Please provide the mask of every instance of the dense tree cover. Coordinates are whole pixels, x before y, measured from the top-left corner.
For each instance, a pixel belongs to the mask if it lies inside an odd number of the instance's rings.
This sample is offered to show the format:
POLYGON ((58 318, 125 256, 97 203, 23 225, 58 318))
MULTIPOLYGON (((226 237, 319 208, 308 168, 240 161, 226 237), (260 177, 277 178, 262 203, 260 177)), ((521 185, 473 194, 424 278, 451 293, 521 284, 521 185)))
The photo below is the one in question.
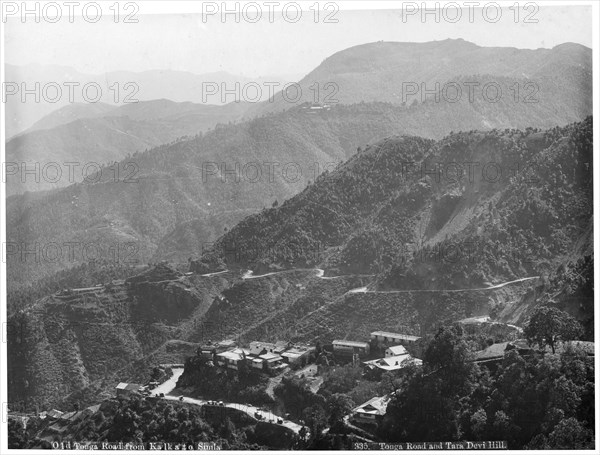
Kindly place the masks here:
MULTIPOLYGON (((329 246, 342 244, 353 232, 358 224, 362 224, 375 208, 385 205, 391 195, 403 199, 415 198, 408 194, 408 184, 403 182, 404 162, 419 161, 434 141, 414 137, 403 137, 381 141, 366 152, 361 152, 331 173, 326 171, 318 177, 314 183, 300 194, 277 207, 266 210, 254 216, 248 217, 227 233, 217 243, 216 249, 224 253, 233 244, 239 252, 256 252, 256 255, 241 255, 237 258, 225 257, 229 262, 247 263, 250 257, 253 262, 268 258, 268 263, 289 265, 292 260, 296 264, 313 264, 322 261, 319 253, 329 246)), ((406 240, 410 232, 410 223, 398 221, 395 225, 388 225, 387 229, 403 230, 404 234, 396 243, 406 240)), ((378 238, 357 240, 355 249, 364 254, 363 243, 371 246, 378 238)), ((413 203, 416 209, 423 201, 413 203)), ((383 223, 377 229, 386 229, 383 223)))
POLYGON ((8 420, 7 432, 8 446, 9 449, 19 449, 27 447, 29 438, 29 434, 25 430, 23 422, 19 419, 14 419, 12 418, 8 420))
POLYGON ((327 408, 329 416, 328 422, 332 432, 336 432, 336 428, 343 427, 343 418, 350 414, 355 405, 355 404, 350 397, 344 394, 332 394, 327 401, 327 408))
POLYGON ((247 218, 226 233, 215 245, 230 265, 251 265, 254 270, 319 264, 339 273, 377 273, 380 287, 397 289, 453 289, 541 274, 544 263, 555 269, 562 259, 586 233, 591 215, 591 134, 591 117, 582 122, 542 132, 534 128, 495 130, 486 133, 474 131, 455 133, 437 142, 410 137, 388 138, 362 150, 345 163, 322 175, 300 194, 278 206, 247 218), (472 175, 465 167, 462 181, 456 178, 455 164, 476 163, 472 175), (238 252, 253 252, 233 258, 224 254, 233 244, 238 252), (502 175, 490 174, 490 162, 502 175))
POLYGON ((214 362, 200 356, 194 356, 186 359, 184 373, 179 380, 178 387, 192 387, 195 393, 206 399, 212 399, 241 402, 250 402, 257 405, 271 404, 274 400, 265 392, 269 377, 264 373, 248 366, 242 362, 235 371, 214 366, 214 362))
POLYGON ((582 323, 585 332, 584 339, 594 339, 594 290, 593 286, 594 280, 594 260, 591 252, 575 260, 570 260, 560 264, 549 276, 543 293, 538 296, 540 305, 552 306, 568 312, 575 317, 582 323))
POLYGON ((530 342, 534 342, 538 344, 541 349, 547 345, 552 349, 552 353, 555 353, 555 349, 558 342, 570 341, 578 338, 582 334, 583 330, 581 326, 575 319, 565 312, 553 307, 539 307, 533 314, 529 322, 524 330, 524 334, 530 342))
POLYGON ((300 420, 306 429, 300 432, 301 442, 297 448, 320 450, 345 449, 352 449, 352 444, 355 440, 346 427, 344 417, 350 414, 356 404, 347 394, 339 393, 331 394, 326 392, 327 398, 322 394, 312 392, 306 379, 284 377, 281 383, 275 389, 275 395, 283 405, 283 409, 291 418, 300 420), (309 436, 302 439, 302 435, 309 436))
MULTIPOLYGON (((66 411, 72 410, 75 403, 85 406, 95 403, 100 395, 112 390, 116 382, 145 382, 150 376, 152 367, 160 363, 181 363, 188 350, 194 353, 193 343, 184 344, 175 349, 167 341, 184 337, 177 332, 178 317, 189 317, 190 313, 203 305, 208 306, 210 302, 202 300, 211 284, 197 283, 198 294, 186 291, 191 282, 175 282, 170 286, 148 284, 135 288, 119 282, 111 283, 115 273, 124 273, 119 278, 135 275, 144 267, 120 269, 112 264, 95 263, 73 269, 71 277, 65 276, 57 283, 51 284, 60 290, 91 286, 95 289, 79 292, 59 292, 28 303, 26 308, 13 311, 8 320, 8 377, 10 402, 21 402, 26 409, 45 410, 55 408, 66 411), (94 287, 101 282, 104 286, 94 287)), ((198 326, 190 324, 188 333, 198 326)))
POLYGON ((35 281, 27 286, 19 287, 11 286, 8 290, 7 297, 8 311, 9 315, 15 311, 33 303, 38 299, 66 288, 76 288, 93 286, 99 283, 108 283, 113 280, 124 279, 135 274, 137 268, 131 265, 109 260, 93 260, 58 272, 50 276, 35 281))
POLYGON ((298 419, 302 417, 305 409, 317 407, 324 410, 326 406, 326 398, 321 395, 313 393, 310 389, 309 384, 307 379, 303 379, 284 376, 280 384, 275 387, 274 392, 275 396, 283 403, 285 412, 290 414, 292 418, 298 419))
POLYGON ((469 361, 469 351, 467 343, 462 339, 462 333, 459 327, 445 328, 440 329, 427 348, 423 356, 423 368, 411 368, 401 386, 394 393, 388 408, 382 428, 382 433, 386 436, 386 440, 397 441, 413 441, 456 440, 460 437, 458 417, 459 399, 470 394, 474 386, 476 367, 469 361))
POLYGON ((574 348, 568 348, 560 354, 533 354, 523 357, 515 350, 508 353, 499 368, 492 373, 485 367, 480 368, 469 362, 469 350, 458 327, 441 329, 425 351, 423 368, 413 369, 393 395, 379 433, 383 439, 393 441, 474 440, 507 440, 510 449, 533 448, 593 448, 594 408, 594 363, 584 352, 574 348))
MULTIPOLYGON (((590 316, 592 256, 570 251, 584 238, 591 218, 591 118, 581 123, 543 133, 532 130, 457 133, 438 143, 420 138, 408 137, 385 140, 360 152, 347 163, 320 177, 300 195, 245 221, 225 234, 224 240, 233 232, 242 235, 241 251, 258 252, 264 266, 298 265, 303 262, 315 264, 314 253, 327 251, 326 264, 343 272, 380 272, 380 286, 386 288, 456 288, 484 282, 489 279, 509 279, 538 273, 538 261, 544 260, 555 273, 550 278, 550 288, 560 292, 553 303, 546 288, 537 300, 573 313, 573 304, 582 296, 586 305, 576 317, 590 316), (535 162, 535 180, 527 173, 513 176, 506 182, 486 182, 477 188, 456 189, 464 200, 478 201, 461 235, 428 231, 430 216, 436 228, 448 224, 448 204, 456 204, 456 198, 448 196, 452 186, 439 184, 429 177, 414 182, 404 178, 403 162, 417 162, 425 158, 467 160, 479 153, 487 153, 490 160, 500 154, 507 166, 516 161, 535 162), (437 236, 436 244, 441 249, 454 243, 475 240, 494 247, 459 263, 437 259, 432 266, 420 264, 422 257, 436 256, 433 247, 422 247, 412 259, 406 255, 406 242, 417 236, 437 236), (566 265, 556 266, 559 258, 568 253, 566 265), (530 263, 522 259, 524 250, 530 263), (481 200, 473 192, 480 190, 481 200)), ((297 336, 347 333, 350 322, 362 332, 388 318, 400 324, 418 324, 425 331, 435 322, 447 322, 480 311, 483 293, 471 293, 467 296, 455 293, 391 295, 355 294, 337 299, 347 289, 335 288, 325 299, 302 292, 289 281, 271 279, 249 285, 241 282, 224 292, 227 298, 223 305, 213 305, 207 315, 220 322, 233 313, 235 323, 252 321, 252 332, 276 337, 285 330, 294 331, 299 320, 307 313, 316 318, 300 321, 297 336), (294 328, 275 318, 285 314, 288 306, 293 312, 294 328), (259 321, 269 321, 271 332, 260 332, 259 321), (329 314, 335 323, 327 327, 329 314)), ((75 374, 60 371, 49 343, 43 342, 35 352, 37 365, 47 365, 45 387, 60 382, 62 375, 77 378, 75 374)), ((133 353, 137 347, 130 337, 120 338, 127 350, 116 350, 119 358, 123 352, 133 353)), ((102 340, 91 332, 82 334, 98 339, 89 347, 93 355, 102 340)), ((330 393, 347 393, 356 403, 360 402, 352 390, 330 393)), ((446 412, 455 411, 449 403, 438 404, 446 412)), ((60 356, 65 358, 76 353, 61 349, 60 356)), ((483 415, 477 408, 475 420, 482 420, 483 415)), ((48 396, 54 392, 40 388, 40 392, 48 396)), ((53 330, 61 326, 49 321, 53 330)), ((326 409, 326 402, 315 403, 326 409)), ((107 328, 106 334, 117 333, 107 328)))
MULTIPOLYGON (((386 414, 377 431, 377 437, 388 442, 482 440, 507 440, 510 449, 592 448, 594 439, 594 361, 586 353, 573 345, 568 345, 558 354, 534 350, 522 355, 515 349, 508 351, 499 365, 491 370, 473 363, 471 354, 481 341, 464 333, 460 325, 442 327, 430 338, 422 353, 423 365, 410 367, 399 373, 385 373, 378 383, 359 378, 359 369, 351 366, 330 368, 321 390, 314 394, 307 379, 284 376, 274 392, 283 413, 289 413, 292 420, 301 421, 305 427, 296 443, 298 448, 320 449, 351 448, 355 430, 343 420, 359 402, 352 398, 368 382, 372 396, 391 395, 386 414)), ((73 435, 81 440, 166 441, 181 441, 181 432, 186 431, 190 440, 217 440, 234 448, 260 441, 254 430, 226 420, 217 424, 202 422, 202 415, 194 415, 192 410, 161 402, 155 404, 133 399, 108 408, 79 425, 73 435)), ((248 398, 243 387, 260 378, 243 368, 238 375, 219 373, 198 356, 186 363, 186 371, 195 372, 177 385, 188 387, 201 385, 206 393, 217 398, 219 393, 228 393, 223 398, 248 398), (220 383, 211 389, 210 383, 220 383)), ((28 446, 35 438, 36 431, 26 432, 14 421, 9 429, 13 446, 28 446)))
MULTIPOLYGON (((185 260, 192 254, 201 254, 203 244, 218 238, 225 226, 233 225, 245 217, 301 191, 307 183, 355 153, 357 147, 371 140, 400 132, 428 136, 438 130, 431 124, 417 121, 410 127, 402 119, 407 117, 406 108, 388 103, 367 103, 348 106, 337 106, 326 114, 313 116, 298 108, 234 125, 223 125, 203 135, 160 146, 133 156, 113 166, 123 171, 115 182, 114 171, 103 172, 99 182, 92 184, 79 183, 50 192, 35 192, 11 197, 7 203, 7 242, 13 242, 21 248, 25 246, 57 244, 63 247, 66 242, 97 243, 102 258, 112 257, 112 250, 130 242, 135 247, 123 253, 119 260, 135 259, 144 264, 156 253, 177 260, 185 260), (222 166, 237 173, 224 179, 219 170, 222 166), (259 180, 255 181, 256 166, 260 172, 259 180), (194 223, 187 229, 180 229, 187 223, 194 223)), ((8 276, 11 284, 20 286, 73 265, 65 252, 55 261, 45 261, 44 267, 30 259, 23 260, 16 255, 9 257, 8 276)))
POLYGON ((394 266, 384 278, 384 283, 390 286, 410 286, 426 278, 425 272, 448 284, 458 287, 467 283, 483 283, 492 279, 510 279, 525 274, 541 274, 541 264, 548 264, 555 269, 565 257, 578 250, 580 241, 586 242, 592 210, 592 122, 589 118, 582 122, 544 132, 509 130, 503 132, 495 130, 489 133, 463 133, 452 135, 438 142, 427 159, 434 163, 475 163, 471 176, 467 167, 463 166, 464 177, 457 183, 455 166, 443 168, 442 178, 430 178, 434 194, 430 226, 422 231, 425 238, 436 233, 431 227, 432 222, 446 224, 443 237, 438 235, 435 244, 430 243, 394 266), (448 204, 452 210, 462 208, 461 220, 468 219, 468 226, 453 226, 447 218, 448 204), (493 175, 483 171, 486 166, 495 168, 498 172, 493 175))
MULTIPOLYGON (((81 443, 88 442, 158 443, 167 442, 196 446, 198 442, 214 442, 226 450, 263 449, 268 447, 258 443, 253 420, 233 413, 229 414, 226 409, 216 409, 208 410, 200 406, 182 405, 176 402, 172 404, 161 400, 147 400, 135 398, 104 402, 99 411, 92 415, 68 424, 68 431, 59 437, 53 435, 53 440, 64 443, 73 442, 81 443)), ((49 442, 41 440, 39 431, 44 429, 43 424, 24 430, 20 421, 11 421, 9 427, 11 448, 49 447, 49 442)))

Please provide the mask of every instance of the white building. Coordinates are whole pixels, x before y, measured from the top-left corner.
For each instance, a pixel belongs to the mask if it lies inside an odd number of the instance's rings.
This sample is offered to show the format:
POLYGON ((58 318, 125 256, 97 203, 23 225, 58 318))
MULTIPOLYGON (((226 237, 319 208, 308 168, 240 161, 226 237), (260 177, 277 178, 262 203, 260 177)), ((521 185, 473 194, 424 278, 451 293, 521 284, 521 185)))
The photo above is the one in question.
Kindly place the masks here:
POLYGON ((385 357, 392 357, 407 354, 407 351, 405 347, 401 345, 397 345, 395 346, 391 346, 386 349, 385 353, 385 357))
POLYGON ((277 368, 281 365, 283 361, 283 357, 277 354, 272 353, 268 352, 269 353, 262 354, 257 357, 252 357, 251 367, 258 369, 262 369, 265 365, 269 369, 273 370, 277 368))
POLYGON ((382 358, 364 362, 365 367, 369 370, 377 369, 383 371, 395 371, 403 369, 412 364, 417 365, 421 365, 423 361, 414 358, 408 354, 404 354, 402 355, 382 358))
POLYGON ((250 352, 240 348, 237 348, 232 350, 223 352, 217 354, 217 362, 220 366, 228 368, 235 370, 238 370, 240 363, 245 361, 248 354, 250 352))
POLYGON ((315 347, 295 345, 282 352, 281 355, 289 365, 301 365, 307 363, 311 353, 317 349, 315 347))
POLYGON ((391 399, 387 396, 382 397, 375 397, 355 408, 353 410, 352 420, 363 423, 375 423, 385 415, 388 403, 391 399))
POLYGON ((128 383, 119 383, 116 387, 117 398, 118 397, 126 397, 139 392, 141 386, 140 384, 128 383))

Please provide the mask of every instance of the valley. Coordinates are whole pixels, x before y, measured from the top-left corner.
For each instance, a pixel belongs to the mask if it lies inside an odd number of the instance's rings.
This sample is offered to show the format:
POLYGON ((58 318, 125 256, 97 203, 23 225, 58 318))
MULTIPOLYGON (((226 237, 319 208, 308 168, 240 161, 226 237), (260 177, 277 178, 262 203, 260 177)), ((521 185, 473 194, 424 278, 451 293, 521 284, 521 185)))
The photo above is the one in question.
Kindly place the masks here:
MULTIPOLYGON (((136 77, 148 84, 139 103, 72 103, 51 108, 12 107, 7 143, 6 208, 6 367, 11 445, 24 449, 70 448, 72 444, 166 444, 159 448, 215 446, 225 450, 332 450, 364 447, 356 444, 491 441, 513 449, 590 448, 594 443, 594 145, 592 48, 569 42, 548 48, 485 47, 460 38, 421 42, 380 41, 348 47, 325 58, 296 83, 302 95, 290 102, 285 92, 254 102, 199 102, 198 86, 212 80, 259 82, 222 71, 200 75, 176 70, 106 72, 106 81, 136 77), (91 172, 55 181, 28 171, 71 162, 96 164, 91 172), (326 98, 312 98, 316 86, 326 98), (488 87, 498 95, 490 101, 488 87)), ((62 78, 76 71, 65 67, 48 67, 62 78)), ((9 73, 25 70, 8 64, 9 73)))

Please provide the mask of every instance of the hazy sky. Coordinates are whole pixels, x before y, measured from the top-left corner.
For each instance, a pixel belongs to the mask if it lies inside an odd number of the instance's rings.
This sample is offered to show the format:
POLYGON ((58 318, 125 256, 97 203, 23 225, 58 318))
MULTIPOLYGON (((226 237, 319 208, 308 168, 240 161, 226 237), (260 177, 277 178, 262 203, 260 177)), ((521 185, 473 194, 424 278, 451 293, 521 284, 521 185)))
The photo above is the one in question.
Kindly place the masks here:
MULTIPOLYGON (((152 14, 158 6, 156 2, 139 2, 138 23, 115 23, 108 3, 103 3, 103 16, 97 23, 89 23, 76 16, 71 24, 65 16, 57 23, 26 21, 10 18, 5 25, 5 62, 18 65, 34 63, 71 66, 81 72, 94 74, 117 70, 141 71, 153 69, 183 70, 198 73, 224 71, 245 76, 304 75, 333 53, 355 45, 382 40, 420 42, 453 38, 461 38, 483 46, 508 46, 522 48, 548 48, 569 41, 592 47, 592 14, 590 6, 540 6, 533 16, 539 23, 525 23, 525 17, 533 10, 524 10, 521 1, 519 19, 515 21, 514 10, 503 8, 500 20, 494 23, 484 20, 482 9, 475 9, 472 24, 465 8, 459 21, 453 23, 427 15, 424 21, 419 13, 403 18, 401 10, 338 11, 334 17, 339 23, 323 23, 324 13, 315 24, 312 11, 305 11, 298 22, 292 23, 283 19, 277 11, 271 24, 266 8, 260 21, 252 24, 243 18, 236 24, 234 16, 228 16, 224 24, 219 15, 207 16, 204 22, 201 14, 152 14)), ((447 17, 453 20, 456 10, 446 10, 447 17)), ((247 17, 254 18, 254 12, 248 9, 247 17)), ((169 11, 178 11, 177 6, 170 6, 169 11)), ((490 10, 487 14, 493 19, 494 11, 490 10)))

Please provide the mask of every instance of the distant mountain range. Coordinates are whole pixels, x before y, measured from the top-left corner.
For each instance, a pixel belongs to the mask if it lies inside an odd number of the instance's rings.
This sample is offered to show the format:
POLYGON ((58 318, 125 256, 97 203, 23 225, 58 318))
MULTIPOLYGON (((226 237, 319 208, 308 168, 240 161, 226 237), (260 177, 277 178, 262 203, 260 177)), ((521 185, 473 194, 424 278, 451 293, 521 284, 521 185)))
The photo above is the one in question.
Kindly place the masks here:
POLYGON ((85 176, 82 171, 87 164, 93 165, 92 171, 96 169, 96 164, 102 165, 120 161, 130 155, 189 136, 201 134, 221 123, 228 123, 240 119, 246 108, 245 103, 231 103, 220 106, 187 102, 179 103, 163 99, 122 105, 117 107, 105 104, 78 104, 68 105, 43 117, 30 128, 6 142, 6 161, 18 164, 17 170, 7 176, 7 194, 11 195, 31 191, 37 191, 63 187, 83 180, 85 176), (41 170, 47 163, 58 163, 63 177, 55 178, 56 170, 45 172, 41 170), (22 176, 21 169, 35 169, 36 162, 40 167, 39 178, 22 176), (74 176, 68 174, 69 170, 63 163, 80 163, 74 176))
MULTIPOLYGON (((113 165, 122 170, 134 163, 136 183, 114 182, 114 171, 107 169, 97 183, 79 183, 64 189, 10 197, 7 204, 7 239, 21 244, 92 240, 107 245, 125 242, 137 242, 137 260, 183 260, 201 251, 203 243, 215 240, 221 232, 247 216, 297 193, 325 169, 331 170, 355 154, 356 150, 390 135, 406 134, 438 140, 451 132, 513 128, 549 128, 584 119, 592 110, 591 49, 571 44, 533 51, 508 48, 483 48, 461 40, 448 40, 429 43, 371 43, 334 54, 299 84, 307 85, 318 75, 338 84, 341 93, 355 93, 330 106, 308 101, 301 105, 264 102, 259 106, 268 113, 244 109, 248 106, 233 104, 210 108, 223 114, 223 124, 200 137, 189 138, 141 152, 157 142, 183 136, 186 132, 218 121, 206 106, 172 103, 164 100, 119 107, 115 119, 112 110, 46 130, 32 131, 10 142, 16 156, 24 156, 48 154, 55 150, 65 150, 62 160, 84 148, 93 161, 119 160, 118 153, 133 155, 113 165), (390 86, 378 83, 389 77, 394 88, 402 88, 402 81, 423 81, 434 87, 434 81, 449 78, 458 84, 494 85, 504 94, 495 103, 479 95, 470 99, 466 90, 457 101, 447 93, 436 100, 434 94, 416 102, 398 103, 399 99, 390 95, 390 86), (282 166, 293 162, 302 170, 298 178, 282 174, 282 166), (224 124, 229 116, 259 116, 238 124, 224 124), (344 102, 369 101, 374 98, 394 102, 345 105, 344 102), (267 163, 280 163, 271 180, 267 163), (291 108, 284 112, 267 112, 279 106, 291 108), (362 82, 343 91, 344 85, 357 80, 362 82), (44 151, 49 140, 60 145, 44 151), (257 181, 255 164, 260 163, 261 176, 257 181), (537 102, 523 102, 530 95, 537 102), (238 183, 230 172, 238 172, 238 183)), ((45 276, 73 263, 59 260, 42 265, 9 259, 9 276, 13 285, 45 276)), ((58 121, 49 119, 47 125, 58 121)))
MULTIPOLYGON (((282 84, 287 82, 278 77, 251 78, 232 75, 225 72, 198 74, 183 71, 155 70, 140 72, 121 71, 102 74, 85 74, 69 67, 53 65, 34 65, 18 66, 5 64, 5 78, 7 83, 16 83, 19 88, 18 94, 7 96, 6 111, 6 135, 9 139, 31 127, 43 117, 62 107, 79 103, 91 104, 90 108, 72 108, 64 118, 74 120, 82 117, 74 115, 80 112, 87 117, 90 112, 100 113, 107 108, 101 104, 119 105, 132 103, 136 100, 143 101, 166 99, 179 103, 188 102, 216 105, 226 104, 235 101, 233 94, 223 100, 221 96, 221 83, 232 90, 237 82, 242 86, 250 82, 254 83, 275 82, 282 84), (21 83, 29 90, 33 89, 36 83, 40 83, 39 100, 35 100, 34 95, 27 95, 23 103, 21 96, 21 83), (211 96, 203 96, 203 87, 205 83, 216 84, 219 88, 219 93, 211 96), (64 83, 79 84, 72 87, 74 96, 70 97, 69 86, 64 83), (83 87, 87 84, 94 84, 84 96, 83 87), (42 91, 47 84, 54 84, 59 86, 60 93, 51 85, 42 91), (99 87, 98 94, 94 87, 99 87)), ((262 100, 268 96, 268 91, 261 91, 262 100)))
MULTIPOLYGON (((135 258, 142 262, 149 260, 157 250, 174 259, 186 259, 201 248, 201 244, 177 244, 174 252, 168 245, 157 247, 163 237, 184 223, 200 220, 193 225, 205 227, 194 234, 201 243, 216 239, 224 229, 248 215, 298 192, 326 168, 332 168, 355 153, 357 144, 364 144, 396 130, 403 109, 397 105, 366 105, 342 106, 316 115, 299 108, 274 116, 259 118, 236 125, 223 125, 203 135, 154 148, 145 153, 134 153, 131 157, 103 170, 99 179, 93 176, 87 181, 61 189, 26 193, 8 198, 8 238, 20 244, 76 241, 81 243, 96 242, 105 246, 133 242, 139 247, 135 258), (120 177, 115 178, 115 168, 122 171, 120 177), (237 170, 239 176, 230 175, 237 170)), ((17 259, 8 265, 12 284, 25 283, 75 263, 65 256, 53 263, 17 259)))
MULTIPOLYGON (((572 119, 590 114, 591 99, 582 95, 592 93, 592 50, 580 44, 567 43, 548 49, 533 50, 504 47, 483 47, 461 39, 448 39, 423 43, 379 42, 360 45, 340 51, 326 59, 298 83, 301 89, 296 101, 296 91, 290 89, 288 94, 278 93, 272 101, 252 107, 260 113, 284 110, 295 104, 314 101, 331 104, 336 101, 347 104, 362 102, 379 101, 396 103, 420 101, 426 90, 430 92, 429 98, 433 98, 433 92, 443 89, 445 84, 458 82, 463 91, 462 96, 467 98, 469 88, 464 82, 480 82, 483 76, 494 82, 494 78, 513 79, 521 82, 519 98, 535 90, 526 90, 522 83, 533 81, 542 93, 536 98, 549 109, 559 107, 561 111, 572 119), (556 103, 556 96, 567 100, 569 95, 576 96, 566 107, 556 103), (407 96, 415 90, 415 84, 419 90, 416 95, 407 96)), ((453 88, 448 85, 445 97, 450 99, 456 96, 453 88)), ((473 85, 473 94, 481 98, 481 86, 473 85)), ((513 96, 515 89, 504 91, 502 99, 513 96)), ((490 89, 490 97, 496 97, 490 89)))
MULTIPOLYGON (((307 102, 328 105, 378 101, 402 105, 425 104, 429 106, 411 112, 411 116, 401 121, 405 127, 391 132, 417 134, 437 139, 455 129, 474 128, 481 129, 530 126, 549 127, 580 120, 591 114, 591 50, 581 45, 567 43, 551 49, 523 50, 512 48, 484 48, 460 39, 424 43, 401 43, 379 42, 354 47, 337 53, 326 60, 290 90, 301 93, 297 100, 280 92, 270 100, 259 103, 241 102, 219 106, 201 101, 202 83, 207 82, 230 85, 252 82, 260 85, 267 81, 236 78, 226 73, 199 75, 177 71, 118 72, 102 75, 108 87, 133 81, 140 87, 139 100, 153 100, 125 104, 117 108, 105 89, 103 100, 108 102, 68 104, 38 119, 27 129, 7 143, 7 161, 23 162, 33 166, 35 162, 88 162, 92 156, 98 164, 121 160, 130 154, 186 136, 204 132, 220 123, 228 123, 285 110, 307 102), (423 122, 437 123, 438 127, 430 131, 419 125, 423 122), (105 117, 129 117, 129 119, 98 121, 90 120, 105 117)), ((63 67, 15 67, 7 64, 7 80, 53 81, 97 82, 98 77, 84 75, 63 67)), ((7 105, 7 133, 11 137, 11 121, 29 122, 28 110, 54 108, 65 101, 65 96, 57 103, 20 103, 17 97, 9 97, 7 105)), ((9 177, 8 194, 57 188, 80 180, 25 179, 20 177, 9 177)), ((219 94, 211 96, 210 103, 221 102, 219 94)))

